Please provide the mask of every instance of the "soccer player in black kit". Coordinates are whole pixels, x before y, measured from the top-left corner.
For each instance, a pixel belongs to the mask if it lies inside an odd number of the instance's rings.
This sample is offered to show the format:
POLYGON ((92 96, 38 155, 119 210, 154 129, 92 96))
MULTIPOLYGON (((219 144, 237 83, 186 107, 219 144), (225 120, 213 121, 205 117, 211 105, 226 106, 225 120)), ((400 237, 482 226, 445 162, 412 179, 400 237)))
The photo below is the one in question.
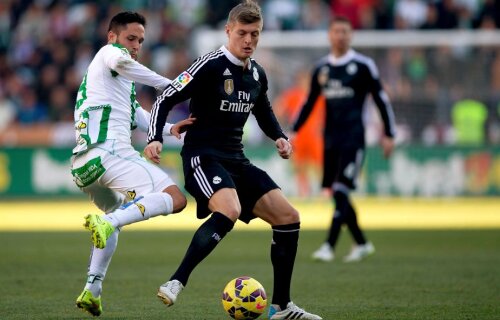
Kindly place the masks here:
POLYGON ((380 81, 377 68, 372 59, 351 49, 352 27, 350 21, 343 17, 335 17, 332 21, 329 28, 329 36, 331 47, 331 53, 319 61, 313 70, 310 91, 307 99, 303 106, 293 127, 294 132, 298 132, 311 112, 315 102, 319 95, 324 95, 326 102, 326 116, 324 134, 324 169, 322 187, 331 190, 336 208, 326 242, 312 255, 313 259, 321 261, 330 261, 334 259, 334 249, 343 224, 346 224, 352 235, 355 243, 350 253, 344 258, 344 262, 353 262, 361 260, 375 251, 373 244, 367 241, 358 224, 355 210, 351 203, 349 196, 350 191, 356 189, 356 179, 360 171, 364 157, 365 145, 365 131, 363 121, 363 109, 367 95, 371 94, 379 110, 384 126, 384 134, 381 140, 384 156, 388 157, 392 152, 394 145, 393 139, 395 132, 394 114, 387 95, 383 89, 380 81))
POLYGON ((279 155, 286 160, 291 156, 292 148, 276 119, 267 96, 268 82, 263 68, 254 60, 250 58, 256 48, 263 25, 260 7, 253 1, 245 0, 230 11, 225 29, 229 41, 226 45, 197 59, 189 68, 175 79, 157 99, 153 106, 147 145, 144 152, 149 159, 158 163, 162 145, 161 133, 168 113, 175 104, 190 98, 190 110, 196 122, 187 129, 181 154, 185 179, 185 188, 197 200, 197 214, 200 219, 211 215, 196 231, 184 258, 179 267, 169 280, 159 288, 158 296, 167 306, 174 304, 180 291, 185 287, 192 271, 216 246, 233 227, 237 219, 247 223, 252 219, 258 217, 269 223, 272 229, 271 259, 274 271, 274 292, 269 313, 269 319, 323 319, 318 316, 307 312, 293 303, 290 297, 290 285, 297 248, 300 225, 299 213, 292 207, 279 188, 267 173, 253 165, 244 155, 242 141, 243 127, 252 111, 264 133, 275 142, 279 155))

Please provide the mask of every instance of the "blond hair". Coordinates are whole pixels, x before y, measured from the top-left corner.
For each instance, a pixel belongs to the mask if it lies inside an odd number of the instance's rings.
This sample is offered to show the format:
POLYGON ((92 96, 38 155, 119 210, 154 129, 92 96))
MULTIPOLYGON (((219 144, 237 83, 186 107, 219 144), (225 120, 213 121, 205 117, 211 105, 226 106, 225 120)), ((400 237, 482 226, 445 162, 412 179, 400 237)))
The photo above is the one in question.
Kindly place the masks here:
POLYGON ((244 24, 249 24, 257 22, 262 22, 263 21, 261 9, 259 5, 255 1, 251 0, 245 0, 234 7, 229 13, 227 23, 231 23, 238 22, 244 24))

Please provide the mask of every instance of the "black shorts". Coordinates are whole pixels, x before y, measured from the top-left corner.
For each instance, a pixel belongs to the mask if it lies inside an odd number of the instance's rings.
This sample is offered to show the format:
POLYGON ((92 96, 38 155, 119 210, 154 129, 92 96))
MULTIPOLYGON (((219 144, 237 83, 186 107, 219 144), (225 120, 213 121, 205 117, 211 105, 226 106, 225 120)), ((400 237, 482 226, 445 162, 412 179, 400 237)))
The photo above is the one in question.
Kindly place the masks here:
POLYGON ((331 188, 334 183, 341 183, 353 190, 356 189, 356 181, 361 171, 365 153, 363 148, 330 148, 324 150, 324 162, 323 167, 324 167, 322 187, 331 188))
POLYGON ((208 216, 211 212, 208 208, 208 201, 215 192, 223 188, 231 188, 236 189, 242 209, 239 219, 247 224, 256 217, 253 213, 253 209, 257 201, 265 194, 270 191, 279 187, 270 177, 266 172, 251 164, 249 160, 245 158, 239 159, 226 159, 204 154, 200 155, 192 154, 182 153, 185 182, 185 189, 196 199, 197 205, 197 217, 202 219, 208 216))

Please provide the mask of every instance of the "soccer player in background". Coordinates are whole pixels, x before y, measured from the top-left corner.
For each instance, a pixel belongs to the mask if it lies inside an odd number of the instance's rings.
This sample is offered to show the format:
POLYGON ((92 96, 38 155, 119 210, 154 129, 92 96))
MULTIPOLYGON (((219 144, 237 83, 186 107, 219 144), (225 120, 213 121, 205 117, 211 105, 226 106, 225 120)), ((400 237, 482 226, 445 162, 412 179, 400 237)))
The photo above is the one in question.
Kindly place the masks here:
POLYGON ((206 258, 233 227, 237 219, 246 223, 255 218, 261 218, 272 226, 271 260, 274 272, 274 290, 269 313, 269 319, 322 319, 318 316, 307 312, 290 301, 290 288, 293 268, 297 250, 300 225, 299 213, 292 207, 280 189, 267 173, 251 164, 244 154, 242 142, 243 128, 251 111, 266 135, 274 141, 280 156, 285 159, 290 158, 292 147, 277 121, 267 96, 268 82, 263 68, 251 57, 257 46, 263 23, 260 7, 254 1, 246 0, 236 6, 230 11, 225 29, 228 39, 227 45, 198 58, 191 66, 174 80, 157 99, 153 106, 147 145, 143 153, 151 160, 158 164, 162 147, 162 130, 169 112, 175 104, 190 98, 190 110, 196 122, 187 129, 181 153, 185 179, 185 188, 197 201, 197 217, 204 218, 211 215, 197 230, 181 264, 169 280, 159 288, 158 297, 169 306, 175 303, 178 295, 187 284, 190 274, 201 261, 206 258))
POLYGON ((330 261, 334 259, 334 251, 342 225, 346 224, 351 233, 355 243, 350 253, 344 258, 344 262, 352 262, 361 260, 375 251, 373 244, 367 241, 357 221, 356 213, 349 196, 350 192, 356 188, 356 181, 364 159, 365 147, 365 131, 363 121, 363 109, 367 95, 371 94, 379 110, 384 126, 384 134, 381 140, 384 156, 389 157, 394 147, 395 122, 392 107, 379 79, 378 69, 372 59, 357 52, 351 48, 352 26, 349 20, 343 17, 335 17, 332 21, 329 28, 329 37, 331 48, 330 54, 319 61, 313 70, 309 94, 293 127, 293 132, 298 132, 303 126, 311 112, 316 101, 321 94, 326 100, 323 167, 324 167, 322 187, 330 189, 335 205, 335 209, 330 229, 325 243, 312 255, 313 259, 324 261, 330 261))
MULTIPOLYGON (((150 114, 140 106, 135 96, 135 81, 163 90, 171 81, 150 70, 136 61, 144 39, 146 22, 143 16, 134 12, 121 12, 113 17, 110 22, 107 37, 109 43, 100 49, 90 64, 79 89, 75 107, 75 124, 77 145, 73 150, 71 172, 78 187, 87 194, 96 206, 107 215, 90 214, 85 217, 85 227, 91 231, 93 244, 85 288, 76 301, 77 306, 95 316, 99 316, 102 312, 101 298, 102 284, 112 256, 116 249, 120 227, 156 216, 179 212, 186 206, 186 198, 169 176, 158 167, 146 161, 131 145, 131 130, 136 127, 146 131, 148 127, 150 114)), ((193 119, 189 118, 174 125, 168 124, 160 135, 174 135, 179 138, 184 126, 191 124, 193 119)))

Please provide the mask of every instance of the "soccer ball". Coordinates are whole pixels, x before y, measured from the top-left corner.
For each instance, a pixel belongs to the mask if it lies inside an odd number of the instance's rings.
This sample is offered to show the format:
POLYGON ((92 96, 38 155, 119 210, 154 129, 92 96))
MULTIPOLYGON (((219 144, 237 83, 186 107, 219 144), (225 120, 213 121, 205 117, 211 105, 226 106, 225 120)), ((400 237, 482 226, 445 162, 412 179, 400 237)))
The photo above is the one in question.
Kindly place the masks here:
POLYGON ((233 318, 239 320, 249 320, 258 318, 265 310, 267 303, 267 297, 263 286, 256 280, 247 276, 241 276, 230 281, 225 287, 222 294, 222 304, 225 311, 233 318))

